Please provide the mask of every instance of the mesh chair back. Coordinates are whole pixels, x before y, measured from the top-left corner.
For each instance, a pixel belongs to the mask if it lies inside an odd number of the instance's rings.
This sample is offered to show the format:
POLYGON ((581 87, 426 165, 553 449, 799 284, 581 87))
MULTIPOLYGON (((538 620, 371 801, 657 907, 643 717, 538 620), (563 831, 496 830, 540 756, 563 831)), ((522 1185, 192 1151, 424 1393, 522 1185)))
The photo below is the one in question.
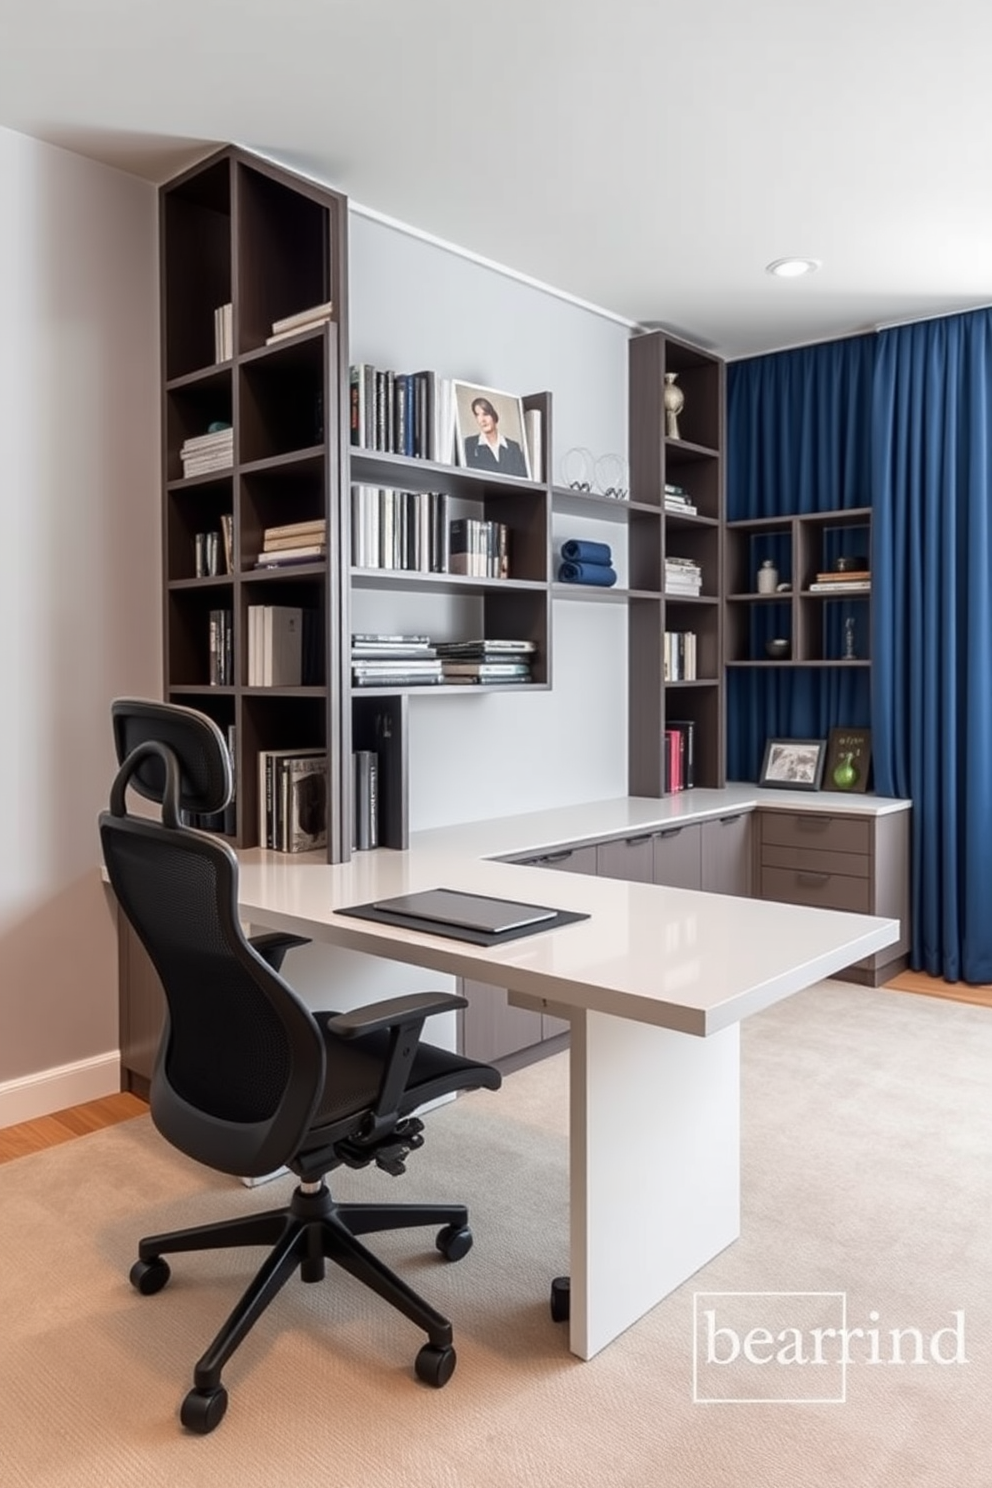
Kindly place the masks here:
MULTIPOLYGON (((112 809, 99 817, 104 859, 115 896, 157 970, 167 1001, 168 1015, 150 1088, 152 1118, 169 1141, 196 1159, 229 1173, 255 1177, 274 1170, 293 1157, 318 1105, 324 1083, 324 1041, 313 1016, 291 988, 248 944, 237 916, 237 860, 224 842, 181 826, 128 815, 123 805, 127 784, 149 758, 147 739, 125 759, 113 790, 112 809)), ((178 770, 175 752, 165 748, 155 756, 163 779, 178 770)))

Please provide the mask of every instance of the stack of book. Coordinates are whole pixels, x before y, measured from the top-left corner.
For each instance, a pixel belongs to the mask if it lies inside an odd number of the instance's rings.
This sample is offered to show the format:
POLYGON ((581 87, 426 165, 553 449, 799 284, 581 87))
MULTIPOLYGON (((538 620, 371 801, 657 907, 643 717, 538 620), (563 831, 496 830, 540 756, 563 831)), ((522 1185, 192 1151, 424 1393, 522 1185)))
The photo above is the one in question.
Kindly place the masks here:
POLYGON ((509 530, 504 522, 471 518, 456 518, 450 522, 450 542, 449 573, 479 577, 509 578, 509 530))
POLYGON ((233 426, 218 421, 211 424, 206 434, 186 439, 180 449, 180 457, 183 467, 183 477, 187 478, 216 470, 229 468, 233 462, 233 426))
POLYGON ((215 308, 213 313, 214 319, 215 361, 219 363, 230 360, 233 356, 233 304, 229 302, 215 308))
POLYGON ((664 483, 664 507, 666 511, 693 515, 697 514, 697 508, 691 501, 684 488, 679 485, 671 483, 664 483))
POLYGON ((352 564, 358 568, 398 570, 429 573, 448 573, 450 542, 447 492, 414 492, 356 484, 352 488, 352 564))
POLYGON ((233 572, 233 521, 231 513, 221 513, 220 518, 220 530, 198 532, 194 534, 194 571, 196 577, 204 577, 233 572))
POLYGON ((536 651, 536 643, 530 640, 486 638, 459 642, 437 643, 437 649, 445 683, 483 685, 522 684, 531 683, 533 658, 536 651))
POLYGON ((810 584, 810 592, 844 594, 869 592, 871 588, 871 573, 869 569, 817 572, 815 581, 810 584))
POLYGON ((441 663, 437 658, 437 651, 428 636, 372 633, 357 633, 352 635, 352 683, 354 687, 402 687, 438 684, 442 679, 441 663))
POLYGON ((209 612, 208 661, 208 683, 212 686, 232 686, 234 679, 233 648, 233 615, 231 609, 214 609, 209 612))
POLYGON ((663 665, 665 682, 690 681, 697 681, 697 637, 695 632, 682 632, 664 631, 663 665))
POLYGON ((448 464, 454 463, 456 419, 453 383, 430 369, 410 374, 377 368, 370 364, 357 364, 350 367, 351 444, 363 449, 386 452, 448 464))
POLYGON ((665 729, 665 759, 664 788, 666 793, 673 793, 694 787, 695 722, 691 720, 680 721, 669 720, 665 729))
POLYGON ((327 755, 322 748, 269 750, 259 752, 259 843, 263 847, 279 851, 295 853, 327 847, 327 755))
POLYGON ((665 558, 665 569, 664 592, 668 595, 696 597, 700 594, 702 585, 700 565, 691 559, 671 556, 665 558))
POLYGON ((266 339, 266 345, 274 344, 288 338, 314 329, 330 320, 333 312, 333 303, 328 301, 274 321, 272 325, 272 332, 266 339))
POLYGON ((326 557, 326 519, 320 518, 271 527, 264 530, 262 549, 255 563, 256 567, 266 568, 319 561, 326 557))

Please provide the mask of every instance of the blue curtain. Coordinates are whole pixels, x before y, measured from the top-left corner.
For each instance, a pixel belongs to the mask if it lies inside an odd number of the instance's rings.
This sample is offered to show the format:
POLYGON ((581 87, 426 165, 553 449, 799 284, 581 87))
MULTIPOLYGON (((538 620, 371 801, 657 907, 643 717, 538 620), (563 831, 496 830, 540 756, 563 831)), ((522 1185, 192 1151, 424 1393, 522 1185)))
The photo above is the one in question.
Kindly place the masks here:
POLYGON ((913 935, 912 964, 951 981, 992 982, 992 466, 992 311, 986 310, 886 331, 877 336, 872 418, 875 433, 871 478, 874 522, 873 599, 875 642, 872 693, 872 730, 876 790, 913 800, 912 903, 913 935))
MULTIPOLYGON (((871 506, 871 399, 875 336, 866 336, 731 363, 727 370, 727 515, 730 520, 871 506)), ((869 727, 872 722, 869 669, 768 668, 729 668, 727 679, 727 778, 757 779, 766 737, 826 737, 832 726, 869 727)), ((762 607, 753 619, 756 627, 775 627, 777 607, 762 607)), ((840 656, 839 638, 829 640, 829 650, 840 656)), ((757 656, 764 638, 763 631, 753 639, 757 656)), ((768 543, 768 556, 777 556, 768 543)))

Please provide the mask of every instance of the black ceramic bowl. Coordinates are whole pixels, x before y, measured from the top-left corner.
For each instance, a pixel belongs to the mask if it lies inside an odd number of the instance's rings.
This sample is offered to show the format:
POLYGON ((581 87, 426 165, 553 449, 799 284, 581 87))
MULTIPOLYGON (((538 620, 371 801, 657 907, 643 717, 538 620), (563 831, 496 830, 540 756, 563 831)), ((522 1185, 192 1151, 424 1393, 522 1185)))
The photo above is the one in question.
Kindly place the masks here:
POLYGON ((856 572, 868 569, 868 558, 864 555, 843 555, 836 559, 834 565, 834 572, 856 572))
POLYGON ((791 649, 791 645, 789 640, 785 638, 774 638, 765 642, 765 649, 768 656, 773 659, 783 659, 788 658, 791 649))

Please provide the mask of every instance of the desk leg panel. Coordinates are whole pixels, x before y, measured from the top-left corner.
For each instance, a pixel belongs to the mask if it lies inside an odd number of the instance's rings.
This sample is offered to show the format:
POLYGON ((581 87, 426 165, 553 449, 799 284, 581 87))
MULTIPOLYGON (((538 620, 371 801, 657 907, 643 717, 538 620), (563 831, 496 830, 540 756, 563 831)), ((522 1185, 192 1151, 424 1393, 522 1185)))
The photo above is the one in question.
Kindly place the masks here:
POLYGON ((570 1115, 570 1349, 583 1360, 594 1355, 737 1238, 740 1232, 740 1048, 738 1024, 703 1039, 595 1012, 576 1011, 572 1013, 570 1115))

